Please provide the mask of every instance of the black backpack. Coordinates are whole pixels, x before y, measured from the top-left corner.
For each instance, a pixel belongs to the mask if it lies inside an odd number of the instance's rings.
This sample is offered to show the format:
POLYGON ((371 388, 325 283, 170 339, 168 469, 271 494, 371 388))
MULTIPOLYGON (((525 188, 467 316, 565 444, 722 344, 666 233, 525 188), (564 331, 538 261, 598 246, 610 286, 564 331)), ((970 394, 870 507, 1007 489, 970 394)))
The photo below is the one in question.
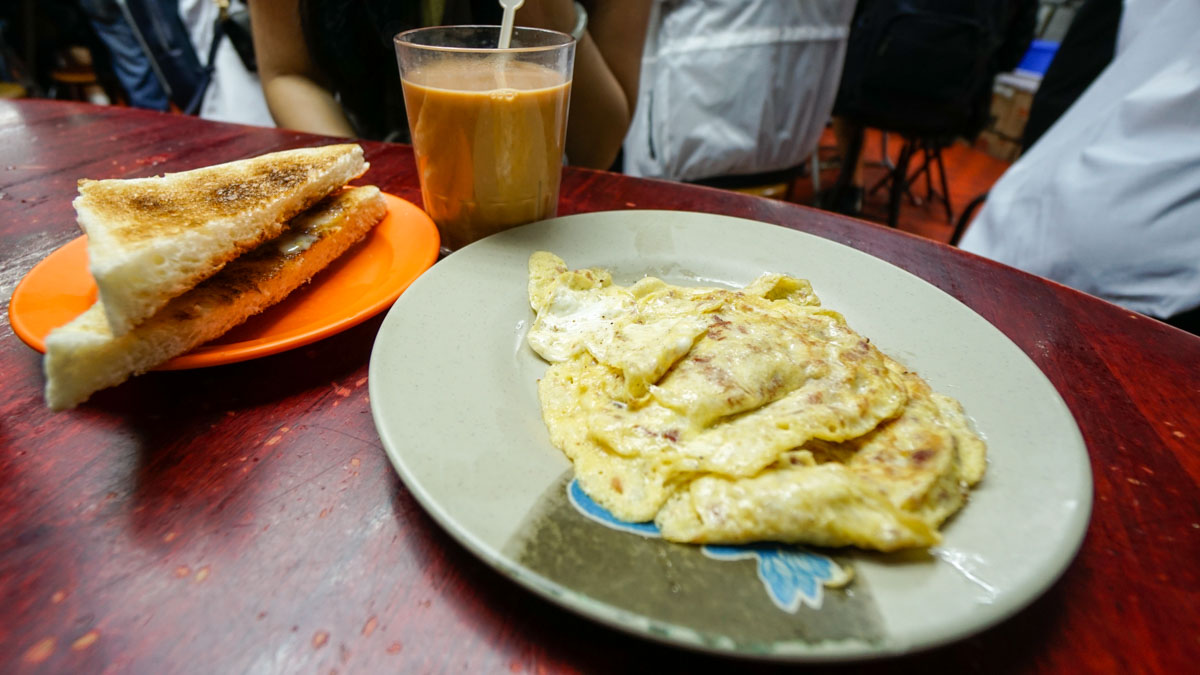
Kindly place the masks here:
POLYGON ((835 114, 868 126, 911 135, 952 137, 959 136, 973 137, 983 128, 987 113, 995 55, 1003 41, 996 15, 996 4, 982 0, 875 0, 863 3, 852 24, 835 114))
MULTIPOLYGON (((191 42, 188 32, 179 15, 177 0, 116 0, 125 20, 129 22, 141 49, 148 59, 151 68, 170 101, 184 111, 192 112, 198 108, 207 79, 207 74, 191 42)), ((102 6, 109 3, 99 2, 102 6)))
POLYGON ((118 0, 127 21, 131 22, 142 49, 149 59, 151 67, 171 102, 186 114, 197 114, 213 74, 216 51, 222 39, 228 37, 247 69, 254 72, 256 67, 249 21, 249 12, 244 2, 221 11, 214 27, 212 41, 204 62, 196 52, 178 10, 178 0, 118 0))

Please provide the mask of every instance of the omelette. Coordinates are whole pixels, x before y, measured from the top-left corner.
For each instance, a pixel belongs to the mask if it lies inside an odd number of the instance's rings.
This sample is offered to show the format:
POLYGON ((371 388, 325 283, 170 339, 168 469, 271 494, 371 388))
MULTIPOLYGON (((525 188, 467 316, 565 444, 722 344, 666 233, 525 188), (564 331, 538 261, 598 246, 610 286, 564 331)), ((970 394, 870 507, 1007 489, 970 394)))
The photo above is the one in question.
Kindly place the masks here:
POLYGON ((840 314, 822 306, 808 281, 780 274, 765 274, 742 289, 674 286, 651 276, 622 287, 603 269, 571 269, 553 253, 537 252, 529 260, 529 300, 535 316, 526 341, 549 365, 537 388, 550 441, 570 459, 581 489, 616 517, 629 522, 654 521, 664 538, 677 542, 727 544, 769 541, 890 551, 938 544, 940 525, 965 503, 969 489, 981 480, 986 468, 986 447, 955 400, 931 391, 928 384, 853 331, 840 314))

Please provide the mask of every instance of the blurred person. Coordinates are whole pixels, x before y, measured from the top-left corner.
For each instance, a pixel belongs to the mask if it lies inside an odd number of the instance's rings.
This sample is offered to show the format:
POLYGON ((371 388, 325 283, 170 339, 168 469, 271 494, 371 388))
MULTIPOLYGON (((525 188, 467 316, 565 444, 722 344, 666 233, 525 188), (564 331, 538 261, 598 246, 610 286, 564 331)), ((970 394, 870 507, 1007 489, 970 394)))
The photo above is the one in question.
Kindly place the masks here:
POLYGON ((776 172, 801 165, 814 151, 828 119, 838 85, 854 3, 841 0, 811 0, 804 2, 779 2, 772 0, 659 0, 652 11, 643 60, 639 101, 624 149, 625 171, 631 175, 692 181, 776 172))
POLYGON ((860 0, 852 22, 845 67, 834 107, 833 130, 843 165, 836 186, 818 196, 818 206, 849 215, 860 215, 864 193, 862 143, 865 129, 873 116, 888 121, 889 130, 916 134, 953 129, 952 135, 972 139, 987 125, 994 76, 1017 67, 1033 39, 1038 9, 1038 0, 860 0))
MULTIPOLYGON (((269 108, 278 126, 312 133, 406 142, 409 137, 393 41, 395 34, 421 26, 464 24, 500 24, 501 10, 497 0, 250 0, 251 18, 260 77, 269 108)), ((527 0, 516 16, 516 25, 552 29, 571 34, 578 25, 582 30, 576 50, 567 130, 566 155, 570 164, 603 169, 613 166, 633 114, 650 0, 589 0, 581 5, 570 0, 527 0)))
POLYGON ((218 19, 222 0, 80 0, 80 4, 109 53, 111 66, 131 106, 162 111, 175 108, 185 113, 222 121, 271 126, 273 122, 268 113, 257 78, 240 60, 227 39, 221 34, 218 19))
MULTIPOLYGON (((253 54, 241 54, 235 46, 233 39, 221 18, 221 0, 179 0, 179 11, 197 54, 201 55, 208 70, 208 78, 202 99, 194 112, 200 117, 220 121, 270 127, 274 125, 256 72, 253 54)), ((243 9, 241 0, 225 5, 232 10, 243 9)))
POLYGON ((134 29, 117 0, 80 0, 80 5, 96 34, 107 50, 112 70, 125 93, 128 104, 134 107, 160 111, 167 111, 170 105, 169 95, 134 29))
POLYGON ((1065 113, 1002 175, 962 240, 961 248, 1050 279, 1194 332, 1200 332, 1200 125, 1200 40, 1200 4, 1192 0, 1125 0, 1113 60, 1065 113))
POLYGON ((79 0, 42 0, 37 3, 0 2, 0 80, 16 83, 20 88, 10 90, 33 98, 70 96, 100 104, 107 104, 124 97, 124 88, 114 75, 107 47, 100 39, 79 0), (60 70, 81 72, 90 69, 98 82, 85 84, 76 89, 59 80, 55 73, 60 70))
MULTIPOLYGON (((189 114, 198 108, 208 76, 179 13, 179 0, 93 0, 103 5, 114 4, 120 8, 121 15, 150 66, 170 105, 189 114)), ((120 38, 127 40, 122 29, 120 38)), ((127 42, 121 49, 128 50, 127 42)))

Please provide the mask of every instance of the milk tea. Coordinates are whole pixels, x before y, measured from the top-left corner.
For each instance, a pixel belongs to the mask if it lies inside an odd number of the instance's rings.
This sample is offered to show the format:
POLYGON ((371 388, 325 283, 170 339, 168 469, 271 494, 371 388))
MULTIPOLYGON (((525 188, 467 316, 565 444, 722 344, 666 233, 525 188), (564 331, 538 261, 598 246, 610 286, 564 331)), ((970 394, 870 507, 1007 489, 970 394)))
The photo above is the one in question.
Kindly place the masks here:
POLYGON ((429 63, 405 74, 402 85, 426 211, 439 226, 444 244, 454 249, 503 229, 555 216, 561 175, 570 82, 561 74, 543 66, 498 56, 471 62, 458 60, 429 63))

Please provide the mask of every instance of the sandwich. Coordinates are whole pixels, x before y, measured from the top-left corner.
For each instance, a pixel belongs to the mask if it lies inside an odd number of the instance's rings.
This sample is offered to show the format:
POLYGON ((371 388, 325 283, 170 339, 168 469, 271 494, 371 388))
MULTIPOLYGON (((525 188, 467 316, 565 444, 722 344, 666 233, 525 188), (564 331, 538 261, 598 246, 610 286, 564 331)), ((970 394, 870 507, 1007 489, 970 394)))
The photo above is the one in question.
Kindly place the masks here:
POLYGON ((178 173, 140 179, 80 180, 78 197, 73 202, 80 226, 87 235, 91 270, 108 323, 114 336, 123 335, 181 294, 212 275, 242 253, 281 234, 289 221, 347 182, 362 175, 368 167, 360 147, 354 143, 284 151, 178 173))
POLYGON ((45 399, 50 409, 61 410, 80 404, 96 391, 116 385, 219 336, 287 296, 365 236, 386 212, 386 205, 377 186, 347 188, 328 197, 294 220, 283 235, 264 243, 227 264, 224 269, 168 303, 155 314, 120 336, 109 325, 104 300, 100 299, 77 318, 47 335, 44 368, 46 379, 45 399))
POLYGON ((378 187, 344 187, 339 178, 351 179, 365 170, 360 147, 353 145, 281 153, 155 178, 132 181, 80 181, 80 221, 88 220, 90 267, 106 275, 95 304, 78 317, 48 334, 45 344, 46 403, 53 410, 70 408, 86 400, 95 391, 118 384, 217 337, 287 296, 361 239, 386 215, 387 206, 378 187), (227 195, 225 206, 216 205, 213 195, 227 195), (93 249, 93 232, 100 232, 100 245, 93 249), (202 195, 188 197, 187 188, 202 195), (109 303, 123 307, 115 313, 109 303), (303 204, 300 215, 291 212, 303 204))

